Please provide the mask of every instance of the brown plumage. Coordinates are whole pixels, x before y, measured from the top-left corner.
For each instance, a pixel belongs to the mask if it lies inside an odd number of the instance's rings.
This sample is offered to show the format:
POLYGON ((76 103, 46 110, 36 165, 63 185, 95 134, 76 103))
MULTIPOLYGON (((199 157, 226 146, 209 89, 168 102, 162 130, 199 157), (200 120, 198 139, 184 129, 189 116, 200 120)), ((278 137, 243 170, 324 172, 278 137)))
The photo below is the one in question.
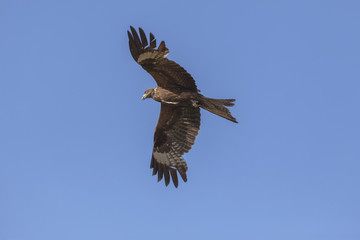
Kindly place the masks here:
POLYGON ((161 103, 161 109, 159 119, 155 130, 154 139, 154 144, 150 167, 153 169, 153 175, 158 174, 158 182, 164 177, 166 186, 170 183, 171 178, 176 188, 178 184, 177 170, 185 183, 187 180, 186 172, 188 168, 186 163, 182 155, 190 150, 194 143, 200 127, 200 107, 233 122, 237 123, 236 119, 233 117, 227 107, 233 106, 235 99, 215 99, 204 97, 197 88, 195 81, 187 71, 175 62, 166 58, 169 52, 163 40, 156 50, 156 39, 151 32, 149 42, 143 30, 139 28, 140 37, 134 28, 130 26, 131 32, 128 32, 130 52, 135 61, 143 67, 146 71, 150 73, 157 83, 159 87, 147 89, 143 95, 143 99, 150 98, 161 103))

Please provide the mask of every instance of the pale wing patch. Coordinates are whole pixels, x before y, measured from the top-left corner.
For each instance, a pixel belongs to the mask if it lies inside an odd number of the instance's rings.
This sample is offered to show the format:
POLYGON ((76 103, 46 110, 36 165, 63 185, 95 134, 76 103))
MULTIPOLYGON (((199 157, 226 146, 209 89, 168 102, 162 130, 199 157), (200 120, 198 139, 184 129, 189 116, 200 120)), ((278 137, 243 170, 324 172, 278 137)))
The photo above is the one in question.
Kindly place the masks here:
POLYGON ((177 105, 175 104, 179 104, 179 102, 173 102, 163 101, 163 103, 177 105))
POLYGON ((164 152, 163 153, 155 151, 153 153, 154 158, 158 161, 156 162, 159 162, 160 164, 164 164, 168 165, 169 161, 168 154, 164 152))
POLYGON ((139 63, 147 59, 154 59, 157 54, 155 53, 157 52, 146 52, 141 54, 140 54, 139 58, 137 60, 138 64, 139 63))
POLYGON ((181 166, 187 169, 187 165, 184 159, 180 156, 178 156, 174 150, 177 148, 179 148, 179 146, 176 142, 175 145, 173 142, 172 146, 172 150, 169 152, 163 152, 153 151, 153 157, 155 158, 157 162, 166 166, 175 167, 179 167, 181 166))
POLYGON ((166 58, 169 53, 160 52, 156 51, 148 51, 150 52, 145 52, 139 55, 138 60, 137 58, 137 62, 140 64, 143 61, 149 59, 153 59, 166 58))

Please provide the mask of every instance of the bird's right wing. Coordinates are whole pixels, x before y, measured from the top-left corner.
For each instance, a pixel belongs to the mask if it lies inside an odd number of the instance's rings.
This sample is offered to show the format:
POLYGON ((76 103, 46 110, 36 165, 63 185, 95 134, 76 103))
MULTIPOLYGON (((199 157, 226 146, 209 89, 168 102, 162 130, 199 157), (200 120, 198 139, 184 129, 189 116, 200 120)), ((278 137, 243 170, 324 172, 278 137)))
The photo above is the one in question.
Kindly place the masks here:
POLYGON ((165 184, 168 185, 171 177, 176 188, 178 185, 177 170, 185 183, 187 180, 186 171, 188 170, 187 165, 182 155, 190 150, 194 143, 200 127, 200 108, 192 107, 185 107, 173 106, 165 104, 162 104, 159 118, 154 137, 154 144, 151 163, 151 167, 153 170, 153 175, 158 174, 158 182, 165 176, 165 184))
POLYGON ((131 54, 135 61, 143 67, 146 71, 150 73, 160 87, 167 87, 180 86, 189 90, 198 91, 195 81, 189 73, 185 69, 175 62, 166 58, 169 53, 169 49, 165 46, 165 41, 162 41, 156 50, 156 40, 153 34, 151 32, 150 35, 149 43, 144 32, 140 27, 139 29, 140 37, 134 28, 130 26, 131 30, 131 34, 128 30, 129 46, 131 54))

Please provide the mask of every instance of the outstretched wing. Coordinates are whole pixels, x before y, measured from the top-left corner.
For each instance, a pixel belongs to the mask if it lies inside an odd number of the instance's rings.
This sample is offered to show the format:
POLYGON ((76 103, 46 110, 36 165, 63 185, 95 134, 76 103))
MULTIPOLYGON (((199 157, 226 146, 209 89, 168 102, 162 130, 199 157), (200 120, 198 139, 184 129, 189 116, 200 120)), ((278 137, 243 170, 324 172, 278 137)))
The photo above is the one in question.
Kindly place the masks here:
POLYGON ((189 90, 198 91, 195 81, 189 73, 182 67, 178 64, 173 61, 167 59, 167 55, 169 54, 169 50, 166 48, 164 40, 162 41, 156 50, 156 40, 153 34, 151 32, 150 35, 149 43, 144 32, 140 27, 139 29, 140 37, 134 28, 130 26, 131 30, 131 34, 128 30, 129 46, 131 54, 135 61, 139 64, 149 73, 150 73, 160 87, 167 87, 180 86, 184 88, 189 90))
POLYGON ((158 181, 160 181, 164 175, 166 187, 170 182, 170 175, 175 186, 178 186, 177 170, 185 183, 187 180, 186 171, 188 170, 187 165, 182 155, 190 150, 194 143, 200 127, 200 108, 190 107, 181 107, 162 104, 161 109, 160 116, 156 127, 154 139, 154 144, 151 163, 150 167, 153 168, 153 175, 158 174, 158 181))

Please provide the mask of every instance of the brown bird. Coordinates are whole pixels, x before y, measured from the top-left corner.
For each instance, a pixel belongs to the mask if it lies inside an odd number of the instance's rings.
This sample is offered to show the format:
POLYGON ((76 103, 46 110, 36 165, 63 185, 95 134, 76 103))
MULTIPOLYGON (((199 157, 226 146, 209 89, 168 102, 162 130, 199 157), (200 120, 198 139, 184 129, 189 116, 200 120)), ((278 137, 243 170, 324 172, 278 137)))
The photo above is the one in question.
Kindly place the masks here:
POLYGON ((163 40, 156 50, 156 40, 152 32, 148 41, 143 30, 139 28, 140 37, 134 28, 130 26, 131 32, 128 32, 130 52, 135 61, 143 67, 155 80, 158 86, 154 88, 147 89, 141 99, 151 98, 161 103, 161 109, 159 119, 155 130, 154 139, 154 144, 150 168, 153 168, 153 175, 158 174, 158 182, 164 177, 166 187, 172 178, 175 187, 178 187, 178 181, 177 170, 185 183, 187 180, 186 172, 188 168, 186 163, 182 155, 190 150, 198 133, 200 125, 200 108, 204 109, 233 122, 238 123, 226 107, 233 106, 235 99, 215 99, 204 97, 197 88, 195 81, 192 77, 183 67, 167 58, 169 51, 163 40))

